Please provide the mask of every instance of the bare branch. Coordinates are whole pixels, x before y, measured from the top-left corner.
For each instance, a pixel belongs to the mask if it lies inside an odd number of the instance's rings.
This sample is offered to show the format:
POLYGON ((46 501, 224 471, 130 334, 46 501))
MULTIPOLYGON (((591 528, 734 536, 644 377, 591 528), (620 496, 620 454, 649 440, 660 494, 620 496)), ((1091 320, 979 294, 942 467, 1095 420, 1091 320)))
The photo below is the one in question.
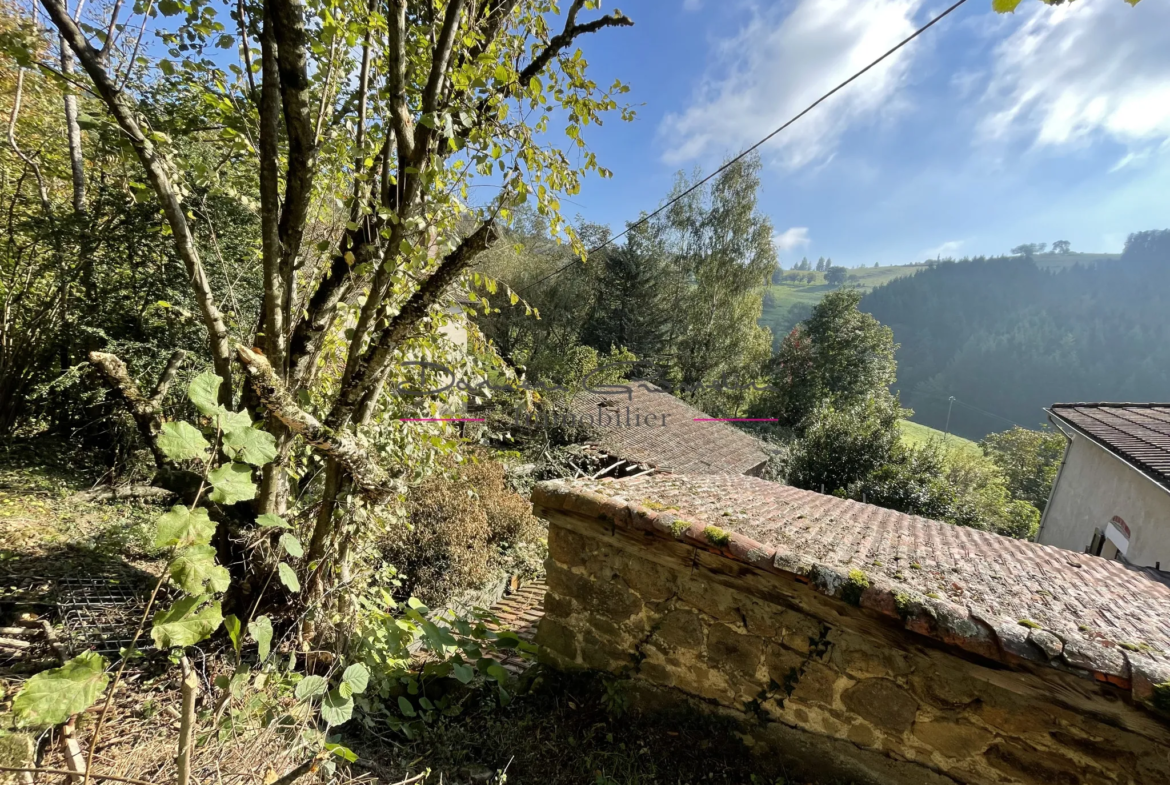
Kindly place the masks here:
POLYGON ((349 422, 357 405, 366 393, 377 381, 386 365, 403 340, 417 323, 422 320, 447 289, 480 253, 494 244, 496 236, 493 219, 488 219, 474 232, 466 237, 439 265, 432 275, 416 290, 399 311, 370 343, 369 347, 355 364, 348 384, 344 384, 327 422, 330 427, 341 427, 349 422))
POLYGON ((143 396, 136 383, 130 376, 124 362, 116 356, 108 353, 94 351, 89 353, 89 361, 103 376, 112 389, 119 394, 127 406, 141 434, 159 467, 171 466, 172 462, 159 447, 158 440, 162 424, 157 405, 143 396))
POLYGON ((574 0, 567 17, 566 24, 561 33, 551 39, 548 45, 518 74, 517 84, 525 85, 545 68, 551 60, 572 43, 578 36, 595 32, 608 27, 632 26, 633 22, 630 18, 620 15, 607 15, 591 22, 578 25, 575 21, 577 13, 584 4, 584 0, 574 0))
POLYGON ((346 468, 364 497, 373 503, 382 503, 392 492, 391 481, 393 477, 385 471, 367 447, 350 433, 323 425, 311 414, 302 410, 267 360, 263 355, 242 345, 237 345, 237 354, 257 395, 266 408, 294 434, 298 435, 325 455, 334 458, 346 468))
POLYGON ((152 393, 149 403, 156 408, 160 406, 178 369, 186 357, 186 351, 179 349, 172 354, 152 393))

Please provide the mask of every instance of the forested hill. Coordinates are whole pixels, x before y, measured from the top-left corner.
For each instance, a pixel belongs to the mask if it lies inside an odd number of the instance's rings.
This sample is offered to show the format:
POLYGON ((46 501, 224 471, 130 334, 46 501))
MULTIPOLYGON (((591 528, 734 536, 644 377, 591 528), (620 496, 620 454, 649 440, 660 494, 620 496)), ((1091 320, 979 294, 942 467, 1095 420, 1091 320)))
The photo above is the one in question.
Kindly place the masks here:
POLYGON ((891 327, 898 344, 898 386, 904 404, 915 410, 914 420, 940 429, 946 424, 949 395, 959 399, 951 414, 951 431, 973 439, 1009 426, 1009 420, 1031 428, 1044 421, 1043 407, 1058 401, 1170 401, 1170 230, 1131 234, 1119 262, 1059 268, 1019 257, 944 262, 880 286, 865 296, 860 307, 891 327))

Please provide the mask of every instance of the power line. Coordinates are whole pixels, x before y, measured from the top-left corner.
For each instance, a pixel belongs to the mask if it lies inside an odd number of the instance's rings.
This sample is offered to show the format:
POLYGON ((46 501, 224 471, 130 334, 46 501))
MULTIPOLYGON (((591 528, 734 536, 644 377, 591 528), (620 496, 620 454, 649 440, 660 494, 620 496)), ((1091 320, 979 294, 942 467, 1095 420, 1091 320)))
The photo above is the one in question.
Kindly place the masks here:
MULTIPOLYGON (((629 225, 624 230, 589 250, 587 254, 593 254, 647 222, 696 190, 753 152, 817 107, 819 105, 881 63, 964 4, 967 0, 958 0, 953 4, 882 55, 823 95, 803 110, 760 140, 678 195, 669 200, 659 208, 629 225)), ((524 292, 573 266, 577 262, 571 262, 517 291, 524 292)))

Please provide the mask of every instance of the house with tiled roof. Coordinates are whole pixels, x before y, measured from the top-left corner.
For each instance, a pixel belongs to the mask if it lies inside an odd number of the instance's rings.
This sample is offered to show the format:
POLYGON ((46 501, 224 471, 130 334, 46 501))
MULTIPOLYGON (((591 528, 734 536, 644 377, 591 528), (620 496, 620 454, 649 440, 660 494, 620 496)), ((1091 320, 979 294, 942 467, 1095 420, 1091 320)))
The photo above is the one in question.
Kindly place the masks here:
POLYGON ((656 385, 641 381, 633 381, 595 390, 578 392, 564 405, 578 421, 588 424, 597 434, 599 445, 612 455, 630 462, 650 466, 662 471, 690 474, 736 474, 759 475, 769 458, 761 442, 728 422, 708 415, 656 385))
POLYGON ((1053 405, 1048 411, 1050 419, 1069 441, 1046 507, 1037 539, 1042 543, 1114 559, 1138 566, 1170 570, 1170 404, 1144 403, 1070 403, 1053 405))

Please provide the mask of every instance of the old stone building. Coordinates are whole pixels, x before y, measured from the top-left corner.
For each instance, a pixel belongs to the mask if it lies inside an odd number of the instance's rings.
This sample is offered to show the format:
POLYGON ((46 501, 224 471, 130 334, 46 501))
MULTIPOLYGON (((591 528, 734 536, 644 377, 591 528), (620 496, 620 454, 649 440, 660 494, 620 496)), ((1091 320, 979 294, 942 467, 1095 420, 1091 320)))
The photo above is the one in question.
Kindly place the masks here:
POLYGON ((782 759, 797 776, 862 783, 929 783, 1105 785, 1170 783, 1170 588, 1119 562, 964 528, 747 477, 659 475, 612 481, 542 483, 532 494, 536 512, 549 521, 548 591, 537 637, 547 661, 561 668, 586 668, 621 674, 635 704, 646 710, 682 703, 734 717, 756 751, 782 759))

